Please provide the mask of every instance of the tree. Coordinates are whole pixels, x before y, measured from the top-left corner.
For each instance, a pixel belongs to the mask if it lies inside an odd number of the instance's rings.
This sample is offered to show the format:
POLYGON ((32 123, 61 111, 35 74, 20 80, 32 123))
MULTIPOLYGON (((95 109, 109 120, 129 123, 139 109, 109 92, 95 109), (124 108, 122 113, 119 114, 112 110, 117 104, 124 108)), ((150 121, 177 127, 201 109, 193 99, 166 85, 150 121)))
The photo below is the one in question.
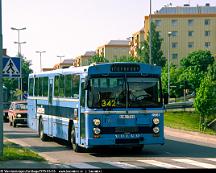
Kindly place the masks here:
POLYGON ((180 80, 183 81, 187 80, 190 85, 190 88, 188 89, 192 89, 194 90, 200 86, 200 83, 204 76, 207 71, 208 66, 214 63, 214 57, 212 56, 210 51, 202 50, 198 50, 200 51, 195 51, 191 53, 186 57, 182 59, 180 63, 183 69, 183 71, 181 75, 179 77, 180 80))
MULTIPOLYGON (((182 72, 182 69, 181 68, 177 68, 175 65, 171 65, 170 68, 170 96, 173 97, 178 97, 182 96, 183 92, 183 86, 181 82, 181 80, 179 80, 179 77, 182 72)), ((162 68, 162 85, 163 93, 167 93, 168 87, 168 68, 166 63, 166 66, 162 68)))
POLYGON ((119 58, 115 58, 112 62, 138 62, 140 61, 136 58, 131 56, 123 56, 119 58))
POLYGON ((100 56, 97 54, 93 56, 92 56, 89 62, 91 63, 89 64, 93 63, 102 62, 106 63, 104 62, 109 62, 109 60, 102 56, 100 56))
MULTIPOLYGON (((164 67, 166 63, 166 59, 163 55, 163 53, 161 49, 162 40, 163 40, 160 36, 158 31, 156 31, 156 27, 154 23, 152 21, 151 25, 152 33, 151 31, 152 39, 152 44, 151 48, 152 62, 150 63, 160 66, 164 67)), ((148 31, 147 38, 144 42, 141 43, 139 48, 137 48, 137 52, 139 57, 141 61, 145 63, 149 63, 149 42, 150 38, 149 35, 150 35, 148 31)))
MULTIPOLYGON (((30 68, 31 64, 31 61, 28 60, 24 57, 22 57, 22 84, 23 88, 22 86, 23 91, 28 91, 28 78, 29 74, 33 72, 34 71, 30 68)), ((9 93, 7 94, 9 94, 9 98, 13 100, 13 99, 17 99, 14 97, 12 97, 16 95, 16 93, 23 93, 18 90, 18 79, 16 78, 3 78, 3 83, 5 87, 7 87, 9 93)))
POLYGON ((197 112, 199 112, 200 116, 200 131, 205 130, 208 120, 208 116, 211 115, 216 114, 216 73, 216 62, 215 60, 214 64, 209 66, 207 75, 202 79, 200 86, 197 90, 196 98, 195 101, 194 105, 197 112))

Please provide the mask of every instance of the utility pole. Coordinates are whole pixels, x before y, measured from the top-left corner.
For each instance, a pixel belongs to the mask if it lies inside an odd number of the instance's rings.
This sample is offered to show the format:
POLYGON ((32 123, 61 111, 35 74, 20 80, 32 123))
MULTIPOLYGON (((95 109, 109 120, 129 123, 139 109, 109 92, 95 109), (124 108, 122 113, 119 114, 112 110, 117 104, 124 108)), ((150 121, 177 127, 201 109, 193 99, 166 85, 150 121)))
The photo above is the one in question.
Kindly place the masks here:
POLYGON ((150 36, 149 41, 149 64, 152 64, 152 32, 151 29, 152 31, 151 26, 151 15, 152 11, 151 13, 152 9, 151 11, 152 5, 152 1, 150 0, 150 8, 149 23, 149 38, 150 36))
POLYGON ((47 52, 45 51, 37 51, 35 52, 40 54, 40 70, 42 73, 42 65, 41 54, 47 52))
POLYGON ((2 1, 0 0, 0 157, 3 157, 3 88, 2 77, 3 79, 2 72, 2 48, 3 50, 2 45, 3 45, 2 42, 3 42, 2 39, 2 1))
MULTIPOLYGON (((20 69, 20 81, 18 77, 18 86, 21 91, 22 91, 22 61, 23 59, 21 53, 21 44, 25 44, 27 42, 20 42, 20 31, 22 30, 26 30, 26 27, 22 28, 18 28, 20 29, 12 27, 11 28, 12 30, 16 30, 18 33, 18 42, 13 42, 16 44, 18 44, 18 56, 20 59, 21 68, 20 69)), ((22 96, 20 98, 22 101, 22 96)))
POLYGON ((63 57, 66 57, 64 56, 56 56, 60 58, 59 69, 61 65, 61 61, 63 57))

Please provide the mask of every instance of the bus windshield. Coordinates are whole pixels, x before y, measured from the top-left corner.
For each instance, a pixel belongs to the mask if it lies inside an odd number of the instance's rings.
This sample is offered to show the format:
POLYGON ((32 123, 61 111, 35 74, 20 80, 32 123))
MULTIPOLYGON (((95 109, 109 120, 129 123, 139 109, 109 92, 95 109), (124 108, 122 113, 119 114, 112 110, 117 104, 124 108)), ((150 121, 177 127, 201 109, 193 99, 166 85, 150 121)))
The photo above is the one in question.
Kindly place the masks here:
POLYGON ((160 94, 161 96, 160 79, 158 78, 154 78, 134 77, 103 77, 99 78, 90 78, 90 86, 88 92, 88 107, 93 108, 122 108, 129 107, 127 108, 156 107, 161 107, 161 103, 160 94))

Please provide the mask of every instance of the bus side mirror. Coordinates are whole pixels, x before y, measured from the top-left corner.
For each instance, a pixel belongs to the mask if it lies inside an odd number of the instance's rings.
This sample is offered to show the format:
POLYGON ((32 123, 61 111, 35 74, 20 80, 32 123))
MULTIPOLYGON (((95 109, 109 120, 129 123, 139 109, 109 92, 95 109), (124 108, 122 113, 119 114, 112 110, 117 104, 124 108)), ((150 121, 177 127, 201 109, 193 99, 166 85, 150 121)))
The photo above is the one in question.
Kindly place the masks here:
POLYGON ((163 96, 164 100, 164 104, 168 104, 168 93, 164 93, 164 98, 163 96))

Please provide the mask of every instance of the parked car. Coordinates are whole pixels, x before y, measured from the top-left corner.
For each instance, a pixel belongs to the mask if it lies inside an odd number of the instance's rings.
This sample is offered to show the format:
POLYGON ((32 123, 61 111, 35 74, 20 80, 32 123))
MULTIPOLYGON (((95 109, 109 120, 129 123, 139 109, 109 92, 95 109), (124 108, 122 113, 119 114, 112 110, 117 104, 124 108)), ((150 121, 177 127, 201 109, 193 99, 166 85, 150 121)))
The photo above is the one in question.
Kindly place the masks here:
POLYGON ((11 103, 8 114, 9 118, 9 123, 11 126, 16 127, 18 123, 19 124, 25 124, 26 126, 27 122, 27 102, 25 101, 13 101, 15 102, 11 102, 11 103))
POLYGON ((3 102, 3 116, 4 122, 8 122, 9 120, 8 114, 9 108, 11 103, 9 102, 3 102))

